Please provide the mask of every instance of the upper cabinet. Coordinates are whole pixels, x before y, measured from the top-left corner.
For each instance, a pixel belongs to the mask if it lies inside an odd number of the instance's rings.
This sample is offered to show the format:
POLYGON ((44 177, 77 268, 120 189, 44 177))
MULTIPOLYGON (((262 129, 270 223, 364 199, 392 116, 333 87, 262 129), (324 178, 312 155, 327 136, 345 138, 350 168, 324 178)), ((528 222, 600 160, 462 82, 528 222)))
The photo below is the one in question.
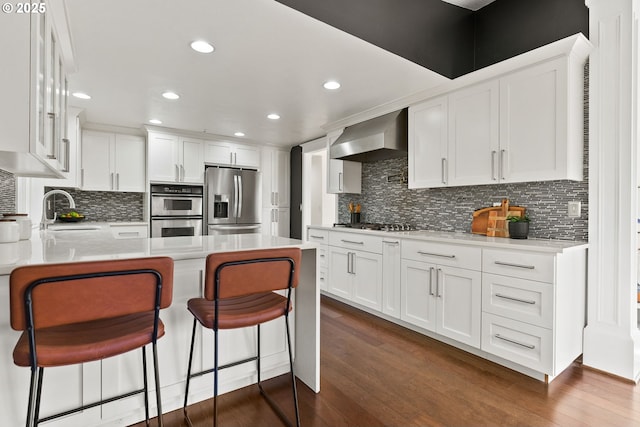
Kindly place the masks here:
MULTIPOLYGON (((348 193, 352 193, 361 194, 362 169, 362 164, 358 162, 338 160, 329 158, 327 162, 327 193, 333 194, 348 193)), ((327 134, 327 153, 331 145, 341 134, 342 130, 327 134)))
POLYGON ((207 141, 205 144, 205 151, 204 156, 205 162, 211 164, 235 166, 241 167, 260 168, 260 150, 258 147, 222 141, 207 141))
POLYGON ((468 86, 464 86, 440 96, 409 107, 409 188, 422 188, 554 180, 583 180, 583 67, 586 56, 585 41, 576 38, 577 54, 567 54, 540 61, 538 52, 534 65, 520 67, 515 70, 506 70, 502 64, 499 75, 468 86))
POLYGON ((149 132, 148 137, 148 153, 149 181, 160 182, 173 182, 203 184, 204 180, 203 141, 196 139, 174 135, 149 132))
MULTIPOLYGON (((0 106, 3 123, 0 132, 0 168, 21 176, 34 176, 62 178, 69 165, 69 141, 67 137, 67 98, 68 94, 65 64, 56 27, 52 21, 49 3, 40 2, 31 5, 32 14, 4 13, 0 30, 0 48, 3 58, 3 65, 0 70, 0 77, 3 83, 3 101, 0 106)), ((67 28, 66 23, 60 23, 59 28, 67 28)))
POLYGON ((262 150, 262 184, 263 188, 262 199, 264 208, 286 207, 290 206, 290 152, 277 149, 264 147, 262 150))
POLYGON ((90 130, 83 130, 82 135, 82 155, 81 186, 82 190, 101 191, 141 192, 146 192, 145 155, 145 139, 141 136, 114 133, 90 130))

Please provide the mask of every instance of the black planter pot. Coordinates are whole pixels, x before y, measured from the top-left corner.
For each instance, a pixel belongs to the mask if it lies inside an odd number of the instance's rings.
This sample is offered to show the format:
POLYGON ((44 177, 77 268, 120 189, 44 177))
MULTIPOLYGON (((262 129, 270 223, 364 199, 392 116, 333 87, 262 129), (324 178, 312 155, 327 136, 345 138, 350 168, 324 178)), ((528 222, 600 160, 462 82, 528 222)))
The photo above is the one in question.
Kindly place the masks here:
POLYGON ((529 230, 529 222, 509 222, 508 226, 509 230, 509 234, 510 238, 515 239, 527 239, 529 230))

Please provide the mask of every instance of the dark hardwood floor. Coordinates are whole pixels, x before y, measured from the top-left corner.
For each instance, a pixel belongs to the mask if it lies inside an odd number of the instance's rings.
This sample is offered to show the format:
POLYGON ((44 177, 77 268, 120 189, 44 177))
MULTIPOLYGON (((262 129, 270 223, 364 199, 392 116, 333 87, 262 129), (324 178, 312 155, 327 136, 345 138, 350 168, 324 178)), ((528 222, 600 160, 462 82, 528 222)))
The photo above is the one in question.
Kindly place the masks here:
MULTIPOLYGON (((640 388, 629 382, 574 364, 550 384, 546 384, 342 304, 323 296, 321 314, 321 393, 315 394, 298 381, 301 425, 306 426, 607 426, 640 426, 640 388)), ((219 397, 219 426, 279 426, 283 424, 252 386, 219 397)), ((289 415, 293 413, 288 377, 282 376, 266 382, 273 396, 289 415)), ((212 400, 189 406, 189 413, 195 427, 212 425, 212 400)), ((164 415, 165 426, 187 427, 180 410, 164 415)))

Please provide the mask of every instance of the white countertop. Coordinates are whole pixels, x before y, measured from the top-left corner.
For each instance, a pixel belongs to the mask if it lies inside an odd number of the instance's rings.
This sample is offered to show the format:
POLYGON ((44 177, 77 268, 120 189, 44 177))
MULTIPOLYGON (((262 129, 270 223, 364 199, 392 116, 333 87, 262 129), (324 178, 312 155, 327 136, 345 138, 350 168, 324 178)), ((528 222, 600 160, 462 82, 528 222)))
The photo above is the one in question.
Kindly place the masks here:
POLYGON ((584 248, 588 246, 588 242, 541 239, 513 239, 501 237, 488 237, 483 235, 460 232, 433 231, 429 230, 397 231, 382 231, 344 227, 322 226, 314 226, 307 227, 313 229, 373 235, 377 235, 389 238, 397 238, 439 242, 461 244, 491 248, 496 248, 526 250, 539 252, 560 253, 570 249, 584 248))
MULTIPOLYGON (((305 243, 299 240, 254 234, 184 237, 117 239, 112 236, 108 227, 92 230, 34 231, 30 240, 24 240, 13 243, 0 243, 0 275, 7 275, 15 268, 22 265, 97 260, 132 258, 155 256, 169 256, 175 260, 205 258, 209 253, 216 252, 294 246, 304 248, 313 248, 317 246, 312 243, 305 243)), ((93 223, 84 223, 88 226, 93 223)))

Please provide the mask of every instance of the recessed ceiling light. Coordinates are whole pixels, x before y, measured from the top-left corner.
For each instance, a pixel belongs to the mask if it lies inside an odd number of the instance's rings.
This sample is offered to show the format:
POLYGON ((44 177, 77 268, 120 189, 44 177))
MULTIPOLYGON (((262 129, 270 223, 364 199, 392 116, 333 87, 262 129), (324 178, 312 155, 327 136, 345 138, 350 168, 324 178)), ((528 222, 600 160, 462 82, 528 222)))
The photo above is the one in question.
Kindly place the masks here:
POLYGON ((267 116, 267 118, 268 118, 272 120, 276 120, 280 119, 280 116, 278 114, 272 113, 267 116))
POLYGON ((340 83, 336 81, 332 80, 325 82, 323 85, 324 88, 330 90, 335 90, 341 87, 340 83))
POLYGON ((214 47, 212 45, 205 41, 201 40, 197 40, 197 41, 192 42, 190 46, 194 50, 200 53, 210 53, 214 51, 214 47))
POLYGON ((238 137, 242 137, 246 135, 242 132, 235 132, 234 135, 238 137))
POLYGON ((180 96, 179 95, 175 93, 170 91, 165 91, 167 92, 162 93, 162 96, 167 99, 171 100, 175 100, 179 99, 180 96))
POLYGON ((80 99, 84 99, 86 100, 91 99, 91 95, 90 97, 88 94, 81 92, 76 92, 72 93, 72 97, 73 96, 80 99))
POLYGON ((149 123, 158 125, 163 123, 162 122, 162 121, 158 119, 151 119, 150 118, 149 123))

